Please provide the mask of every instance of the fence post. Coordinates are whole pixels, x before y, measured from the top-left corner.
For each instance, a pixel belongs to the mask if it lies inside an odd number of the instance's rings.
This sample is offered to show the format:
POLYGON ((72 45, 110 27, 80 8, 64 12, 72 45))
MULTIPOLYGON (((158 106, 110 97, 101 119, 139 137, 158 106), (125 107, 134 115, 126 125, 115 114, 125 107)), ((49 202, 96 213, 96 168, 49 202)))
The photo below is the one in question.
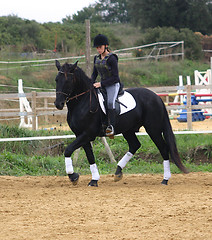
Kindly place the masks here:
POLYGON ((91 52, 91 46, 90 31, 90 20, 86 19, 85 21, 86 25, 86 73, 90 78, 91 74, 91 62, 90 58, 91 52))
POLYGON ((187 126, 188 130, 192 130, 192 115, 191 100, 191 85, 187 85, 186 87, 187 97, 187 107, 186 105, 187 113, 187 126))
POLYGON ((36 117, 36 91, 32 91, 32 130, 37 130, 36 117))
POLYGON ((184 41, 182 41, 182 60, 184 60, 184 41))
POLYGON ((211 68, 209 81, 208 82, 211 87, 210 88, 211 93, 212 91, 212 57, 210 58, 211 64, 211 68))
MULTIPOLYGON (((48 110, 48 99, 46 98, 44 98, 44 106, 45 110, 48 110)), ((45 123, 48 123, 48 114, 45 114, 45 123)))

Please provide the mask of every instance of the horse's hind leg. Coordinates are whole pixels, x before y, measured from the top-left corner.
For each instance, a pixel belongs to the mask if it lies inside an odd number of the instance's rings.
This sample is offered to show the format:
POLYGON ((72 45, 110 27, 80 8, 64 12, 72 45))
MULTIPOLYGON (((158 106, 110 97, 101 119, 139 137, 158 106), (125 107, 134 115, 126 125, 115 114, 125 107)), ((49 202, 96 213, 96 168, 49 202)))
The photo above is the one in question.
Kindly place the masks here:
POLYGON ((117 166, 117 168, 115 174, 114 181, 116 182, 122 179, 123 175, 122 170, 126 165, 131 158, 132 158, 135 153, 140 147, 141 145, 137 137, 134 132, 127 132, 122 134, 127 141, 129 146, 129 150, 118 163, 117 166))
POLYGON ((171 176, 170 166, 169 157, 169 149, 162 135, 162 133, 157 131, 146 129, 146 130, 150 137, 157 147, 160 152, 161 156, 163 157, 164 177, 162 182, 161 183, 165 185, 167 185, 169 180, 171 176))
POLYGON ((84 145, 83 146, 85 152, 89 163, 90 165, 90 170, 92 175, 92 179, 89 183, 88 186, 93 186, 97 187, 98 185, 98 181, 100 178, 100 177, 97 166, 95 162, 95 158, 94 156, 92 147, 90 142, 89 142, 84 145))

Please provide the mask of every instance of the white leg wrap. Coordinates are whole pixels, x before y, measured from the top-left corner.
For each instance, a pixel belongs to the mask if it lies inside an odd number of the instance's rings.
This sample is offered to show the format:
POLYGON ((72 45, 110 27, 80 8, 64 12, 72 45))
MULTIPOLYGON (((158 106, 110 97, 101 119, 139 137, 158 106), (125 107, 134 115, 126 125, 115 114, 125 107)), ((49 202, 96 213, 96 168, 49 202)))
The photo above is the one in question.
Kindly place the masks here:
POLYGON ((91 166, 90 164, 90 169, 92 176, 92 180, 99 180, 100 178, 99 172, 96 164, 92 164, 91 166))
POLYGON ((133 157, 133 154, 129 152, 128 151, 118 163, 118 167, 119 166, 123 169, 131 158, 133 157))
POLYGON ((72 159, 69 157, 65 157, 65 161, 66 171, 67 174, 73 174, 74 172, 73 166, 72 163, 72 159))
POLYGON ((169 160, 165 160, 163 161, 164 173, 164 178, 165 180, 169 180, 170 176, 171 178, 170 164, 169 160))

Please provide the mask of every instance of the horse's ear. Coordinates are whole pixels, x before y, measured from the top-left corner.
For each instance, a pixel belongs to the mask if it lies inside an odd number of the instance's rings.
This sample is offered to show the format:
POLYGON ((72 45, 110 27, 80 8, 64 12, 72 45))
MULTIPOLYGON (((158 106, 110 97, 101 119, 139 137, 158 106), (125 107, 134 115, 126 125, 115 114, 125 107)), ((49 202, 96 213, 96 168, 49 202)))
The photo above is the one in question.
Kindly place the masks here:
POLYGON ((78 59, 74 64, 73 66, 73 70, 76 69, 78 63, 78 59))
POLYGON ((61 66, 58 60, 55 60, 55 64, 58 70, 59 71, 61 67, 61 66))

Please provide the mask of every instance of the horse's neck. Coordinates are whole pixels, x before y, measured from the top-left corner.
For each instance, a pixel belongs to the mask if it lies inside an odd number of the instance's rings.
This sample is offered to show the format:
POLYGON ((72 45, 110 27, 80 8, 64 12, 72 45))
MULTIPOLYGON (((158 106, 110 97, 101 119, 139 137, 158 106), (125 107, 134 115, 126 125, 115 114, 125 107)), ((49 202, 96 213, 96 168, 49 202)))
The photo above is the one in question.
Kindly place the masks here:
POLYGON ((82 93, 90 89, 91 89, 92 86, 91 79, 89 78, 84 74, 83 78, 82 76, 81 79, 77 80, 78 82, 79 83, 75 86, 75 90, 74 92, 78 94, 82 93))
POLYGON ((84 72, 82 72, 77 75, 76 82, 77 83, 74 88, 73 93, 71 97, 71 98, 75 98, 66 104, 69 109, 70 110, 80 106, 80 104, 83 108, 83 105, 89 105, 89 99, 90 91, 93 87, 93 85, 90 78, 88 78, 84 72))
POLYGON ((79 108, 81 110, 83 110, 83 111, 85 115, 88 113, 96 111, 98 103, 98 97, 96 91, 96 89, 91 87, 90 89, 87 89, 91 91, 82 92, 85 93, 67 102, 67 107, 69 112, 71 113, 76 110, 77 112, 79 108))

